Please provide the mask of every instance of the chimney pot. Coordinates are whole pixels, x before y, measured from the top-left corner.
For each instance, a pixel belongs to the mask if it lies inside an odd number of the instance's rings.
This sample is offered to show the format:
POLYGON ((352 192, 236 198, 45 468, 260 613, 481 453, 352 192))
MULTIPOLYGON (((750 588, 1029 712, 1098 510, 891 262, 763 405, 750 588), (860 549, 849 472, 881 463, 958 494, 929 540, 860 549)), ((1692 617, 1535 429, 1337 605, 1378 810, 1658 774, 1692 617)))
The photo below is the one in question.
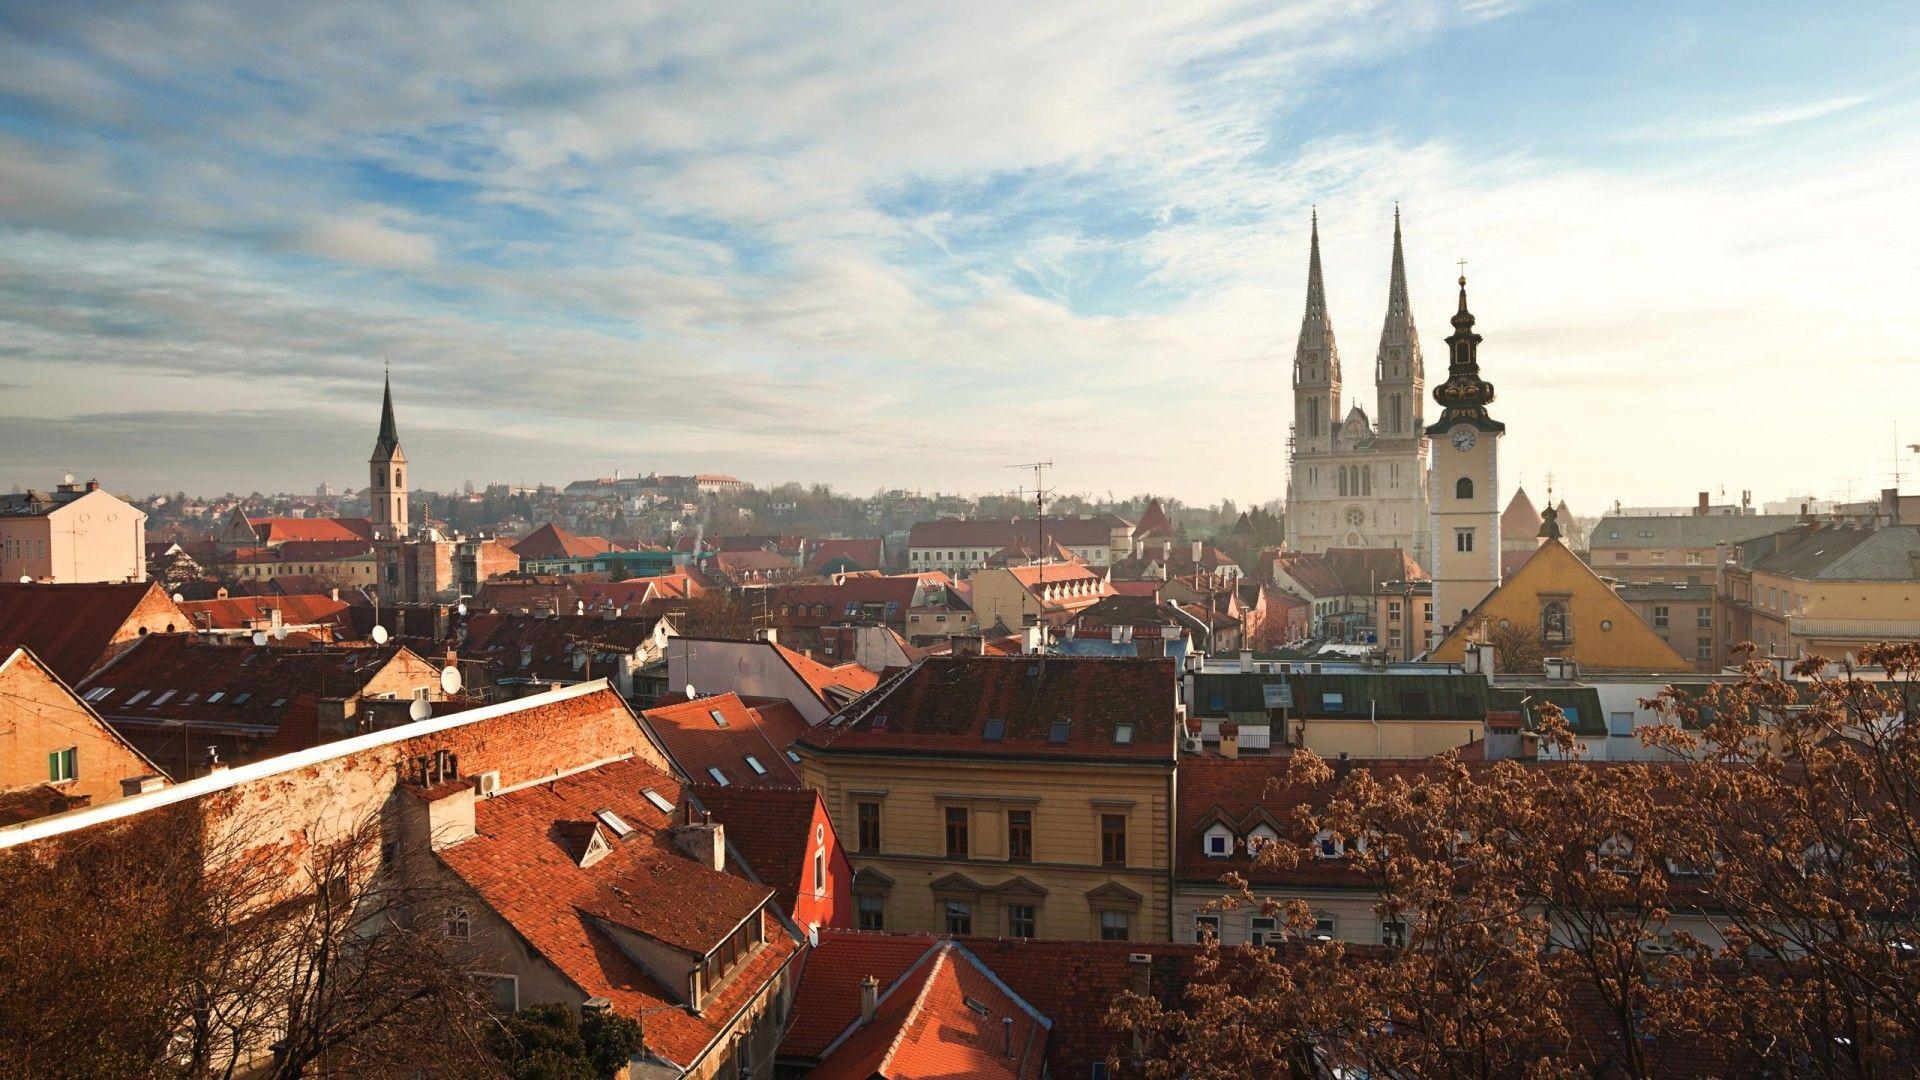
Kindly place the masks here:
POLYGON ((1003 1018, 1003 1052, 1004 1056, 1011 1058, 1013 1054, 1013 1020, 1010 1016, 1003 1018))
POLYGON ((860 984, 861 992, 861 1015, 863 1024, 870 1024, 874 1021, 877 1014, 878 982, 874 976, 870 974, 863 978, 860 984))

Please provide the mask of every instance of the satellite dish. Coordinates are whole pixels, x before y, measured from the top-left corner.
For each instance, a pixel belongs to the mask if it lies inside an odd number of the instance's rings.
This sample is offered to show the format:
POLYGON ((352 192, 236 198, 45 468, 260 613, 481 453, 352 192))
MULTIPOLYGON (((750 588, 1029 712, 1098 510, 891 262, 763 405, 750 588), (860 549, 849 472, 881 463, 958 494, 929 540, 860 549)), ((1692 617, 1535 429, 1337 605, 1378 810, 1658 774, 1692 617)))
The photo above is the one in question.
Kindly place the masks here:
POLYGON ((457 605, 457 612, 459 616, 464 617, 468 615, 468 608, 464 601, 457 605))
POLYGON ((30 575, 22 575, 18 582, 25 584, 30 584, 33 580, 30 575))
POLYGON ((288 627, 283 623, 275 625, 272 632, 275 639, 284 641, 288 635, 288 627))
POLYGON ((684 692, 689 700, 699 697, 697 691, 694 685, 690 682, 684 686, 684 692))
POLYGON ((63 482, 67 484, 72 484, 75 480, 74 474, 70 473, 66 473, 63 477, 63 482))
MULTIPOLYGON (((176 591, 172 596, 172 600, 177 603, 185 602, 184 594, 176 591)), ((26 579, 22 578, 24 582, 26 579)))
POLYGON ((256 646, 264 646, 268 639, 266 633, 257 630, 252 636, 252 643, 256 646))
POLYGON ((440 683, 444 692, 448 694, 454 694, 459 692, 462 686, 462 677, 458 667, 450 665, 442 670, 440 677, 440 683))
POLYGON ((373 642, 377 645, 386 643, 389 638, 389 634, 384 626, 377 625, 372 629, 371 636, 373 642))
POLYGON ((431 706, 427 700, 417 698, 411 704, 409 710, 410 720, 419 721, 430 718, 432 714, 431 706))

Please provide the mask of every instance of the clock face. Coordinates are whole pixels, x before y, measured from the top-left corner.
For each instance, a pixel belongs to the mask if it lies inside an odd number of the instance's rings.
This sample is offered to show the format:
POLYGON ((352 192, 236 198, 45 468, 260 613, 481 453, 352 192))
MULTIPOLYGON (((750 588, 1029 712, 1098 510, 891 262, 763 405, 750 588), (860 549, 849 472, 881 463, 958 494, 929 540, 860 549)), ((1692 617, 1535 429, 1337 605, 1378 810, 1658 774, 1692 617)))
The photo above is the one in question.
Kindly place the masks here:
POLYGON ((1346 509, 1346 519, 1349 524, 1353 526, 1359 526, 1364 524, 1366 516, 1363 508, 1356 506, 1346 509))
POLYGON ((1470 450, 1476 445, 1477 436, 1473 428, 1462 426, 1454 429, 1451 435, 1451 443, 1456 450, 1463 452, 1470 450))

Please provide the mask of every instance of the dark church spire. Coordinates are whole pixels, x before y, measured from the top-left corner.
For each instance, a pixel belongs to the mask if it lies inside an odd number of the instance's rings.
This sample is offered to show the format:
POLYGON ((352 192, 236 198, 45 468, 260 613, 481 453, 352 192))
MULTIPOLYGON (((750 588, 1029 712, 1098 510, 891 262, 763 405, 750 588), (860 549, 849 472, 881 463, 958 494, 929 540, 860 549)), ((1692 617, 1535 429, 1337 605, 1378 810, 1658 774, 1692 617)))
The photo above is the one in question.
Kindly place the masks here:
POLYGON ((375 451, 375 457, 390 457, 399 445, 391 390, 390 372, 386 376, 382 416, 375 451))

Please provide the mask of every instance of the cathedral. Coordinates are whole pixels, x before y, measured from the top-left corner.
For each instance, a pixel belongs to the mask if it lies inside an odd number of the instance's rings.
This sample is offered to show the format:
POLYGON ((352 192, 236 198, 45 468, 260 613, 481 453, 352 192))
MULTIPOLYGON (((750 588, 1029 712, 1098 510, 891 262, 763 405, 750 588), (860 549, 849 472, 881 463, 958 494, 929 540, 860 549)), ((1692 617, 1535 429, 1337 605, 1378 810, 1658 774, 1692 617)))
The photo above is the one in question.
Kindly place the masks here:
POLYGON ((1372 419, 1357 400, 1342 414, 1342 369, 1323 284, 1316 212, 1312 227, 1306 307, 1293 365, 1294 418, 1291 438, 1285 526, 1289 549, 1320 553, 1332 548, 1401 548, 1429 571, 1433 567, 1427 459, 1429 439, 1423 423, 1424 370, 1418 337, 1408 297, 1399 218, 1396 207, 1392 259, 1386 314, 1375 361, 1376 411, 1372 419))

